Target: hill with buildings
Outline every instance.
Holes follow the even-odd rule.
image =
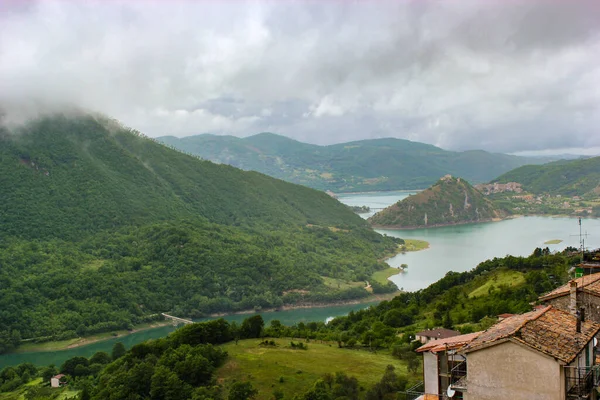
[[[476,183],[487,182],[505,172],[526,164],[540,164],[550,160],[545,158],[523,157],[479,151],[452,152],[427,144],[392,138],[356,141],[326,146],[321,146],[303,143],[273,133],[263,133],[243,138],[207,134],[180,138],[169,136],[158,138],[162,142],[181,150],[218,163],[227,164],[246,170],[255,170],[280,179],[322,190],[331,190],[335,192],[346,192],[407,189],[422,189],[435,183],[439,177],[448,174],[459,176]]]
[[[414,195],[408,197],[371,216],[368,220],[374,227],[405,228],[428,227],[488,221],[505,216],[504,212],[497,208],[477,190],[465,180],[447,175],[442,178],[433,186]]]
[[[498,183],[517,182],[527,191],[534,194],[545,194],[569,196],[583,196],[588,195],[596,197],[600,196],[600,157],[594,157],[585,159],[557,161],[544,165],[530,165],[519,167],[500,176],[493,181]]]

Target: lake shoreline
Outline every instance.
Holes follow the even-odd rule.
[[[49,341],[24,345],[21,345],[6,354],[21,354],[41,352],[53,352],[73,349],[113,339],[125,337],[139,332],[164,327],[172,324],[171,320],[165,320],[163,321],[158,321],[148,324],[141,324],[136,326],[130,331],[117,331],[116,335],[108,334],[103,334],[58,341]]]
[[[523,216],[510,216],[503,218],[494,218],[477,221],[471,221],[452,223],[441,224],[437,224],[422,226],[410,226],[388,225],[380,226],[382,225],[371,225],[372,229],[387,230],[414,230],[445,227],[451,226],[472,225],[487,223],[499,222],[507,220],[514,219],[522,217]]]
[[[325,303],[315,302],[299,303],[291,305],[286,305],[276,308],[271,308],[260,310],[247,310],[234,312],[220,313],[214,313],[207,316],[210,318],[215,318],[233,315],[245,315],[266,313],[299,309],[322,308],[346,305],[352,305],[392,299],[402,291],[398,290],[391,293],[370,295],[364,298],[332,302]]]
[[[11,351],[5,354],[21,354],[43,352],[54,352],[74,349],[101,342],[113,339],[125,337],[142,331],[160,328],[165,326],[172,325],[172,321],[167,320],[147,324],[139,325],[130,331],[121,331],[115,335],[90,336],[61,341],[51,341],[38,343],[24,346],[22,345]],[[392,293],[370,295],[364,298],[327,303],[302,303],[274,308],[259,310],[246,310],[234,312],[212,313],[203,318],[217,318],[235,315],[248,315],[300,309],[321,308],[376,302],[380,302],[386,300],[390,300],[402,291],[399,290]]]
[[[404,193],[409,192],[417,192],[425,190],[426,189],[400,189],[396,190],[392,190],[370,191],[348,192],[338,192],[340,193],[333,192],[336,196],[343,195],[341,196],[348,195],[371,194],[378,194],[387,193],[400,192]]]

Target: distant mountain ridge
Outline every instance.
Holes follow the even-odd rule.
[[[367,220],[375,227],[402,228],[411,228],[439,226],[488,221],[504,216],[503,212],[499,210],[477,190],[465,180],[447,175],[439,180],[435,185],[414,195],[408,197],[377,213]]]
[[[515,182],[520,183],[526,191],[536,194],[549,194],[569,196],[583,196],[587,194],[595,196],[600,195],[600,157],[571,160],[563,160],[550,163],[543,165],[530,165],[519,167],[504,174],[495,179],[492,183],[496,182],[500,183]]]
[[[206,134],[181,138],[168,136],[156,139],[183,151],[217,163],[228,164],[244,170],[254,170],[284,180],[318,189],[339,192],[408,189],[423,189],[435,183],[439,177],[448,174],[462,177],[474,183],[486,182],[508,171],[526,164],[543,164],[552,158],[524,157],[475,150],[460,152],[447,151],[432,145],[395,138],[364,140],[325,146],[309,144],[271,133],[262,133],[244,138]]]

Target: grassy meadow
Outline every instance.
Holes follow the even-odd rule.
[[[287,399],[296,394],[302,394],[311,388],[316,380],[326,373],[344,372],[349,376],[355,376],[363,388],[367,389],[381,379],[387,365],[394,365],[398,374],[407,374],[407,369],[404,363],[394,358],[386,351],[371,352],[364,350],[338,348],[337,344],[323,344],[315,342],[306,343],[308,350],[290,349],[291,339],[268,339],[276,341],[277,347],[259,347],[260,339],[250,339],[224,345],[229,354],[228,361],[216,372],[218,382],[224,385],[226,392],[234,381],[250,381],[259,392],[258,400],[271,399],[273,391],[278,390],[284,393]]]

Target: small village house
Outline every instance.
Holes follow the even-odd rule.
[[[54,376],[50,379],[50,383],[51,387],[56,388],[60,387],[62,383],[61,382],[61,378],[65,377],[65,375],[63,374],[59,374]]]
[[[432,340],[445,339],[454,336],[460,335],[460,332],[448,329],[442,328],[438,328],[431,330],[424,330],[419,332],[415,334],[415,338],[422,343],[425,344]]]
[[[477,337],[481,332],[455,336],[444,339],[439,339],[431,341],[415,350],[423,355],[423,385],[417,398],[424,400],[434,400],[443,399],[447,392],[448,387],[453,383],[452,379],[451,372],[456,366],[463,364],[466,359],[465,356],[457,354],[457,350],[463,347]]]
[[[461,349],[458,353],[465,356],[465,375],[452,384],[453,390],[461,391],[465,400],[496,400],[515,399],[539,400],[596,399],[595,387],[598,383],[598,369],[595,363],[594,337],[600,330],[600,324],[577,317],[571,313],[548,306],[534,311],[506,318],[482,333]]]
[[[600,331],[600,324],[585,319],[585,315],[577,315],[546,305],[524,314],[507,316],[486,331],[431,341],[416,350],[423,355],[423,383],[406,391],[409,399],[428,400],[454,399],[475,400],[545,400],[596,399],[596,387],[600,382],[600,370],[596,364],[594,336]]]

